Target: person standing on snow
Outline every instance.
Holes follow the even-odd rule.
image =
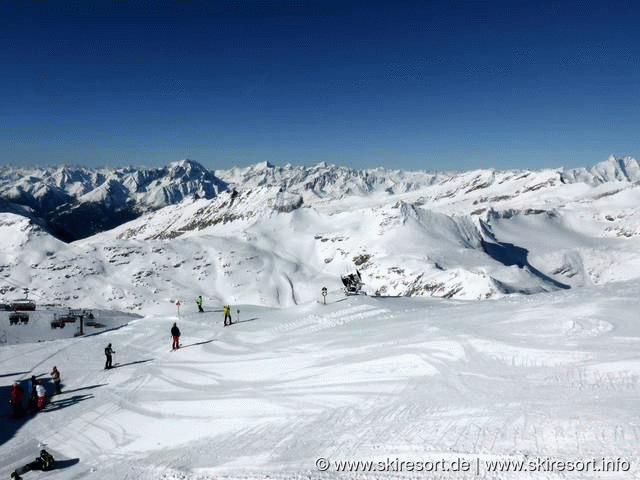
[[[171,329],[172,341],[172,349],[175,350],[179,348],[180,346],[180,337],[181,333],[175,321]]]
[[[60,382],[61,381],[60,374],[56,366],[54,366],[50,375],[53,381],[55,387],[55,391],[56,395],[61,393]]]
[[[203,298],[201,295],[197,297],[196,302],[199,312],[200,313],[204,312],[203,307]]]
[[[20,385],[18,381],[15,381],[10,391],[10,401],[12,408],[12,417],[17,418],[22,417],[24,414],[23,399],[24,401],[24,391]]]
[[[223,310],[224,316],[224,326],[227,326],[232,324],[231,317],[231,311],[230,306],[226,305],[228,306],[224,306]]]
[[[43,384],[41,380],[36,383],[37,405],[37,410],[39,411],[43,409],[45,401],[45,396],[46,392]]]
[[[111,369],[112,367],[112,355],[116,352],[112,349],[112,345],[110,342],[107,347],[105,349],[105,354],[106,358],[105,369]]]
[[[32,375],[28,383],[28,395],[27,404],[26,408],[27,412],[31,412],[35,410],[37,406],[37,398],[36,385],[37,381],[35,375]]]

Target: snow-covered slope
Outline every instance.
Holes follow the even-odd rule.
[[[637,349],[640,326],[635,312],[640,289],[636,281],[486,302],[466,302],[438,299],[328,296],[327,306],[317,301],[283,309],[233,305],[234,326],[223,328],[220,310],[205,303],[205,313],[197,314],[194,303],[185,304],[179,319],[171,304],[162,312],[98,336],[0,347],[0,371],[3,396],[13,380],[36,375],[48,382],[48,372],[56,364],[63,376],[63,394],[53,397],[45,410],[26,420],[0,419],[0,475],[7,479],[14,468],[31,460],[44,445],[60,462],[59,469],[45,475],[52,480],[83,479],[192,480],[275,479],[279,480],[451,478],[458,480],[507,478],[640,479],[637,439],[640,426],[638,413],[640,365]],[[169,328],[174,320],[182,330],[182,350],[170,352]],[[112,342],[118,367],[104,372],[102,349]],[[579,471],[549,471],[551,463],[572,462]],[[358,472],[340,473],[341,462],[351,462]],[[470,465],[469,470],[451,471],[462,460]],[[407,462],[422,463],[422,470],[409,471]]]
[[[107,210],[137,198],[146,206],[134,218],[88,238],[66,243],[55,237],[35,205],[0,202],[0,286],[7,300],[21,296],[23,286],[39,304],[144,313],[119,329],[73,338],[47,327],[48,310],[39,309],[28,326],[8,326],[8,312],[0,313],[0,397],[7,399],[10,383],[37,375],[51,387],[47,374],[55,364],[62,372],[64,388],[43,411],[28,419],[9,420],[7,401],[0,403],[0,476],[29,461],[45,446],[60,461],[56,470],[45,474],[50,479],[279,480],[451,478],[458,480],[507,478],[640,479],[639,357],[636,350],[640,329],[636,312],[640,288],[640,188],[635,177],[635,159],[612,159],[591,169],[502,172],[485,170],[452,174],[374,170],[361,172],[325,164],[308,168],[262,165],[214,174],[220,186],[214,195],[190,195],[199,182],[164,198],[165,178],[181,178],[181,162],[172,174],[121,182],[106,174],[97,187],[85,190],[82,174],[66,171],[64,194]],[[368,296],[344,297],[339,275],[360,269]],[[111,342],[116,350],[117,369],[103,371],[103,348]],[[181,328],[183,349],[170,352],[169,330],[175,320]],[[7,173],[2,180],[32,191],[37,181]],[[221,305],[231,304],[235,326],[223,328]],[[55,200],[60,190],[42,187],[42,198]],[[205,296],[205,313],[196,313],[195,296]],[[150,185],[134,196],[134,184]],[[320,294],[323,285],[328,289],[326,306]],[[154,200],[172,197],[163,208]]]

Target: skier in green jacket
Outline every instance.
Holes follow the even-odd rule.
[[[200,313],[204,312],[203,307],[203,298],[201,295],[197,297],[196,302],[199,312]]]

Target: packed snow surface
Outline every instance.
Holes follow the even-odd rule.
[[[388,470],[395,460],[407,462],[469,461],[473,468],[466,472],[442,472],[426,478],[602,478],[601,462],[619,470],[605,478],[640,478],[638,444],[640,433],[640,357],[637,346],[640,333],[637,311],[639,282],[621,282],[614,285],[565,290],[534,296],[512,296],[497,300],[467,302],[434,298],[346,297],[330,291],[326,305],[319,300],[279,310],[255,306],[232,306],[234,326],[222,327],[222,311],[209,305],[199,314],[193,302],[182,305],[179,318],[175,305],[167,305],[166,312],[132,320],[121,328],[92,336],[6,346],[0,349],[0,362],[5,396],[13,379],[24,379],[33,374],[45,379],[54,364],[62,371],[63,394],[54,396],[44,410],[22,421],[4,418],[0,449],[0,475],[8,477],[13,468],[32,459],[43,445],[63,462],[61,468],[46,474],[50,479],[230,479],[419,478],[416,472]],[[537,462],[589,462],[590,471],[497,474],[489,471],[494,460]],[[386,470],[340,474],[340,461],[370,461]],[[103,371],[103,348],[110,342],[115,350],[116,369]],[[169,330],[174,321],[182,329],[182,348],[171,352]]]

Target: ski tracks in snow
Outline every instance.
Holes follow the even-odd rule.
[[[280,324],[272,330],[275,334],[281,334],[294,331],[301,334],[313,334],[326,329],[331,329],[348,324],[355,321],[366,320],[368,319],[373,320],[386,317],[389,313],[389,309],[365,304],[358,304],[347,308],[336,310],[335,308],[331,309],[326,313],[313,313],[291,321]]]
[[[637,446],[640,439],[640,422],[636,409],[640,393],[640,363],[634,352],[639,327],[625,317],[605,316],[601,309],[584,307],[568,293],[548,304],[428,301],[358,297],[326,305],[308,304],[285,310],[247,310],[243,314],[253,321],[226,328],[204,316],[189,315],[178,320],[188,347],[168,353],[170,317],[147,318],[99,338],[85,339],[93,354],[81,354],[76,342],[58,356],[73,351],[86,363],[85,372],[75,371],[77,387],[96,385],[91,397],[59,411],[46,412],[35,419],[46,443],[60,445],[63,455],[82,458],[83,470],[73,468],[75,478],[206,479],[368,479],[421,478],[425,475],[317,472],[314,461],[321,456],[333,460],[376,460],[382,458],[438,461],[443,455],[469,458],[504,458],[518,460],[542,456],[575,461],[607,456],[631,461],[635,469],[624,478],[639,478]],[[88,360],[108,343],[112,341],[122,367],[96,373]],[[434,476],[440,479],[498,478],[494,474]],[[563,478],[555,474],[536,476],[512,473],[508,478]],[[56,358],[52,350],[44,357]],[[578,475],[569,478],[598,478]]]

